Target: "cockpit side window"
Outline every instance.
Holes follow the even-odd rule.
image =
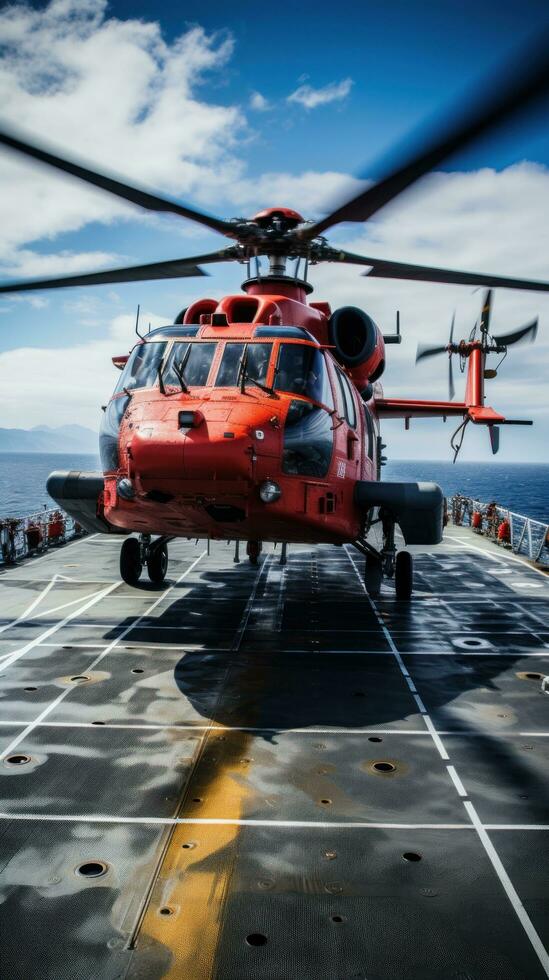
[[[334,433],[331,415],[324,408],[296,398],[290,404],[284,428],[284,440],[282,464],[282,470],[285,474],[321,477],[325,476],[329,468],[333,449]]]
[[[347,378],[342,372],[338,370],[337,375],[340,390],[344,405],[345,417],[350,427],[354,429],[357,423],[355,404],[350,384]]]
[[[272,348],[272,344],[260,343],[226,343],[215,383],[215,387],[234,387],[238,384],[241,366],[244,362],[244,355],[246,350],[246,375],[262,384],[266,381]]]
[[[370,459],[374,459],[374,438],[375,434],[374,430],[374,426],[371,414],[368,408],[364,405],[365,429],[365,446],[367,454]]]
[[[158,369],[166,350],[167,342],[150,342],[137,345],[132,352],[119,380],[115,393],[125,389],[130,390],[138,388],[146,388],[154,386],[158,378]]]
[[[189,387],[206,386],[217,343],[199,342],[192,343],[183,342],[175,343],[170,354],[163,376],[164,384],[179,385],[180,383],[175,369],[183,372],[184,381]]]
[[[331,387],[325,360],[322,351],[311,344],[280,344],[275,374],[274,387],[278,390],[289,392],[304,396],[322,404],[332,410],[334,406]]]

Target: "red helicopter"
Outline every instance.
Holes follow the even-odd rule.
[[[199,265],[235,260],[248,266],[242,294],[197,300],[168,325],[142,335],[129,355],[112,358],[122,375],[101,421],[100,450],[103,473],[55,472],[48,479],[48,491],[58,504],[89,530],[129,535],[122,544],[119,567],[124,581],[136,585],[145,564],[152,583],[162,582],[168,569],[167,543],[178,536],[236,541],[235,560],[239,558],[239,542],[246,542],[249,559],[256,564],[263,541],[281,542],[283,563],[288,542],[352,544],[366,557],[366,584],[370,595],[378,595],[383,576],[394,579],[397,598],[407,600],[412,594],[412,557],[395,546],[395,525],[399,525],[406,544],[437,544],[442,538],[443,494],[437,484],[384,482],[380,479],[384,445],[379,432],[380,419],[459,415],[461,435],[467,423],[488,425],[493,451],[497,451],[499,425],[532,423],[507,419],[485,404],[486,358],[535,333],[535,323],[499,338],[489,335],[490,292],[485,303],[479,334],[454,344],[452,329],[448,345],[418,350],[418,359],[446,351],[450,359],[450,394],[448,402],[384,398],[379,380],[385,368],[386,345],[400,342],[400,330],[385,336],[367,313],[351,305],[332,312],[327,302],[308,302],[307,267],[324,261],[368,267],[365,276],[549,291],[549,283],[419,266],[357,255],[329,246],[322,233],[336,223],[367,220],[422,176],[472,140],[549,89],[549,60],[545,46],[537,59],[530,51],[528,66],[487,88],[480,106],[467,112],[375,183],[324,218],[307,224],[298,212],[282,207],[267,208],[250,219],[225,221],[99,173],[3,130],[0,143],[151,211],[176,213],[233,239],[229,247],[207,255],[55,279],[5,283],[0,292],[5,292],[205,275]],[[469,364],[464,402],[453,402],[452,355]],[[378,551],[367,537],[374,523],[382,528],[383,544]],[[268,272],[261,273],[259,256],[268,256]]]

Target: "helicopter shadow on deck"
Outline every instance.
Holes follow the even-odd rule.
[[[242,619],[257,571],[243,564],[236,569],[204,570],[198,583],[189,587],[154,619],[142,621],[127,639],[133,645],[152,642],[182,647],[185,651],[173,669],[177,688],[208,724],[272,730],[264,736],[271,739],[277,730],[334,727],[365,729],[383,727],[421,729],[424,723],[370,604],[359,593],[333,594],[321,592],[308,603],[301,577],[294,593],[290,579],[282,609],[279,596],[257,593],[245,630],[240,634]],[[515,676],[514,667],[524,654],[506,645],[506,637],[500,636],[506,656],[464,656],[457,649],[453,656],[415,656],[411,668],[428,708],[439,727],[459,731],[480,726],[488,738],[499,735],[496,712],[507,692],[500,691],[499,676]],[[402,654],[430,649],[429,630],[442,634],[451,624],[446,619],[432,620],[413,603],[381,606]],[[517,680],[515,688],[519,713],[532,689]],[[533,726],[531,717],[517,727],[544,729],[543,721]],[[463,713],[451,707],[458,698],[464,703]],[[118,625],[112,637],[131,624],[129,620]],[[469,628],[479,625],[474,614],[469,614]],[[420,629],[416,639],[410,639],[413,628]],[[503,588],[501,598],[506,602],[508,590]],[[158,627],[158,635],[144,627]]]

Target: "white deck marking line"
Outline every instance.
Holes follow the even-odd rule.
[[[0,820],[4,820],[60,823],[125,824],[172,826],[185,825],[208,826],[242,826],[299,829],[347,829],[370,830],[380,829],[399,830],[434,830],[467,831],[473,832],[477,829],[472,822],[454,823],[409,823],[387,822],[302,821],[243,818],[154,817],[139,817],[98,814],[82,814],[18,813],[0,812]],[[520,831],[549,831],[549,825],[523,824],[481,824],[484,830],[509,832]]]
[[[509,824],[487,824],[483,824],[485,830],[490,831],[549,831],[549,824],[515,824],[517,825]]]
[[[226,653],[230,651],[230,647],[219,647],[214,649],[208,648],[205,649],[202,644],[187,644],[183,645],[173,644],[147,644],[137,643],[131,646],[123,646],[117,649],[116,652],[131,652],[140,653],[141,651],[154,650],[166,652],[180,653],[200,651],[206,654]],[[57,648],[70,647],[74,649],[104,649],[109,645],[105,643],[80,643],[72,640],[67,642],[61,641],[57,643],[39,643],[37,646]]]
[[[549,585],[549,575],[543,571],[530,564],[526,561],[514,555],[507,554],[503,557],[494,554],[470,543],[467,538],[463,538],[458,536],[448,536],[448,540],[457,546],[461,545],[469,549],[474,550],[480,553],[485,557],[504,565],[508,562],[513,562],[521,565],[525,572],[532,571],[542,576]]]
[[[391,634],[386,626],[377,609],[374,603],[368,594],[355,563],[346,546],[344,546],[346,552],[361,586],[367,597],[379,623],[383,633],[399,666],[400,670],[409,686],[413,681],[409,672],[395,644]],[[419,694],[414,689],[413,697],[421,714],[423,721],[430,733],[442,759],[447,762],[449,758],[432,721]]]
[[[513,658],[540,657],[549,658],[548,649],[540,651],[524,649],[517,650],[510,647],[505,653],[491,648],[439,650],[422,650],[404,651],[403,657],[486,657]],[[141,650],[188,651],[200,650],[205,654],[218,654],[232,652],[230,646],[205,646],[201,643],[180,643],[176,644],[166,643],[150,644],[136,640],[130,647],[126,645],[122,649],[127,650],[131,649],[137,652]],[[391,649],[384,650],[349,648],[334,650],[327,648],[294,648],[288,647],[281,651],[283,654],[302,655],[314,653],[320,656],[327,656],[333,654],[353,654],[359,656],[395,656]],[[77,648],[103,649],[109,644],[103,643],[79,643],[73,640],[56,643],[39,642],[38,646],[51,647],[70,646]],[[96,628],[83,624],[72,623],[73,628]],[[120,628],[111,624],[97,628],[110,629]]]
[[[10,622],[5,624],[0,627],[0,633],[4,632],[27,618],[30,614],[48,594],[61,576],[55,573],[49,582],[39,594],[22,613]]]
[[[549,632],[549,620],[544,620],[539,616],[532,610],[528,608],[526,608],[521,604],[516,607],[524,614],[529,616],[533,619],[545,629],[545,631]]]
[[[0,754],[0,762],[8,755],[33,731],[35,727],[43,721],[54,708],[58,706],[71,691],[71,687],[67,687],[33,720]],[[206,553],[205,549],[176,581],[155,600],[144,615],[150,614],[176,586],[182,580],[190,573]],[[119,637],[115,638],[107,648],[99,654],[87,668],[85,672],[92,671],[104,658],[117,643],[132,629],[135,624],[130,624]],[[110,591],[117,586],[119,581],[108,587]],[[101,595],[90,601],[91,605],[100,599]]]
[[[244,726],[202,725],[190,723],[171,724],[155,723],[106,722],[98,724],[97,722],[57,721],[40,722],[36,727],[71,728],[94,728],[133,730],[168,730],[200,733],[204,731],[267,733],[282,735],[290,734],[309,735],[358,735],[362,736],[385,735],[432,737],[430,730],[377,728],[373,729],[355,728],[285,728],[265,726]],[[437,730],[437,734],[441,736],[487,738],[495,733],[486,731]],[[497,732],[498,737],[509,738],[549,738],[549,732],[517,731]],[[0,727],[23,727],[28,724],[28,720],[18,719],[0,720]]]
[[[36,622],[38,618],[48,616],[60,611],[71,606],[73,606],[90,598],[102,591],[102,589],[98,589],[93,592],[84,595],[55,607],[50,608],[44,611],[37,613],[36,617],[31,617],[27,618],[27,622]],[[106,599],[114,597],[109,595],[104,597]]]
[[[462,796],[468,796],[454,767],[450,765],[446,768],[469,816],[495,872],[545,972],[549,978],[549,956],[510,879],[481,821],[473,804]],[[376,605],[369,595],[359,573],[355,563],[346,546],[344,547],[370,603],[391,644],[405,678],[410,676],[390,635],[378,612]],[[422,716],[444,761],[450,759],[429,715],[425,710]],[[424,705],[418,695],[413,695],[418,705]]]
[[[441,824],[431,823],[404,823],[374,822],[312,821],[274,820],[247,818],[147,817],[118,816],[98,814],[85,815],[21,813],[0,812],[0,820],[60,822],[71,822],[135,824],[148,824],[166,826],[188,825],[209,826],[248,826],[281,828],[334,829],[386,829],[469,830],[475,829],[470,822]]]
[[[22,647],[8,655],[0,666],[0,674],[6,669],[36,646],[43,640],[48,638],[66,625],[73,619],[80,615],[93,605],[98,602],[107,594],[115,588],[120,583],[116,582],[100,592],[96,593],[81,606],[74,610],[63,619],[50,627],[36,638],[30,641]]]
[[[447,770],[449,774],[460,797],[467,797],[468,794],[464,787],[462,782],[454,766],[452,765],[447,765]]]
[[[419,651],[404,651],[403,656],[407,657],[411,656],[422,657],[426,656],[441,657],[493,657],[512,658],[532,656],[548,657],[548,652],[514,650],[511,646],[508,652],[503,653],[490,648],[468,649],[455,648],[451,650]],[[367,656],[394,656],[393,650],[364,650],[357,648],[338,649],[337,651],[327,648],[285,648],[281,653],[296,654],[308,654],[313,653],[321,655],[340,654],[353,654]],[[204,652],[220,652],[225,648],[204,648]],[[171,644],[166,644],[167,648],[172,648]],[[191,645],[184,645],[184,647],[190,649]],[[147,648],[146,644],[139,645]],[[174,645],[174,649],[179,648]]]
[[[461,631],[457,630],[449,631],[435,623],[430,626],[404,630],[394,629],[394,633],[400,636],[416,636],[420,638],[424,635],[436,630],[449,637],[456,635],[460,637],[469,635],[473,637],[487,635],[499,636],[503,635],[518,636],[529,636],[534,635],[530,629],[497,629],[481,630],[471,629]],[[347,634],[371,634],[375,636],[379,633],[379,629],[338,629],[334,627],[329,629],[319,629],[299,628],[299,632],[314,636],[325,633],[337,633],[343,637]],[[187,626],[159,626],[157,631],[192,631],[198,629],[198,625]],[[86,628],[109,629],[113,628],[113,623],[84,623],[73,624],[79,628]],[[140,626],[141,630],[156,630],[155,626],[151,625]],[[295,633],[295,628],[288,628],[281,632]],[[116,599],[120,597],[112,595],[105,598]],[[230,627],[226,627],[225,631],[230,632]],[[52,612],[57,610],[47,610]]]
[[[473,804],[465,799],[464,806],[475,828],[496,873],[533,947],[547,976],[549,976],[549,956],[510,879],[485,829],[478,816]]]

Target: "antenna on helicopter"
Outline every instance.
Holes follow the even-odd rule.
[[[396,330],[395,334],[385,335],[384,333],[383,337],[385,344],[399,344],[402,342],[402,338],[400,328],[400,312],[398,309],[396,312]]]
[[[137,309],[135,327],[135,332],[140,339],[143,340],[144,336],[140,334],[138,329],[140,312],[140,304],[138,304]]]

